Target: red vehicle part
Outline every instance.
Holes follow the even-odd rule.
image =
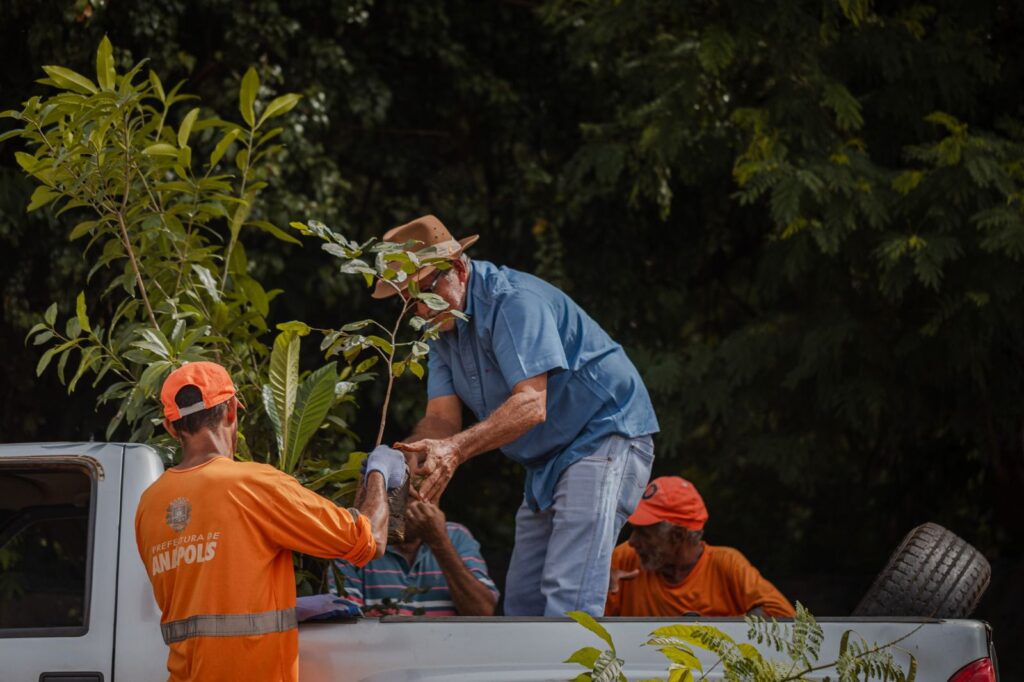
[[[987,658],[982,658],[971,663],[961,669],[950,678],[949,682],[996,682],[997,678],[995,672],[991,659]]]

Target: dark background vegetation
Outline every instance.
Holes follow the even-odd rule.
[[[1007,1],[869,2],[865,0],[570,2],[420,0],[404,4],[353,0],[108,2],[0,0],[0,109],[12,108],[35,92],[43,64],[59,64],[91,74],[96,45],[108,34],[121,68],[145,57],[166,83],[182,79],[214,111],[237,120],[237,82],[247,66],[256,65],[267,93],[300,92],[305,98],[288,120],[286,157],[279,163],[263,211],[278,225],[314,218],[360,240],[432,211],[458,236],[482,234],[471,255],[541,275],[563,287],[626,348],[649,385],[661,424],[654,474],[681,474],[696,481],[710,507],[709,541],[738,547],[791,597],[821,616],[848,614],[905,532],[925,520],[944,524],[982,550],[993,563],[993,583],[977,614],[993,623],[1005,679],[1024,674],[1020,656],[1024,526],[1024,362],[1024,146],[1024,5]],[[69,396],[51,372],[35,378],[38,349],[23,345],[24,333],[54,299],[66,315],[84,282],[89,262],[52,211],[24,212],[32,187],[13,160],[17,141],[0,142],[0,431],[5,441],[101,439],[110,414],[96,413],[90,388]],[[268,238],[246,246],[265,286],[285,289],[271,309],[272,322],[300,319],[325,328],[384,311],[315,248],[283,245]],[[522,475],[498,455],[476,459],[458,473],[443,506],[479,536],[500,574],[510,546]],[[423,407],[423,387],[403,378],[389,436],[401,438]],[[355,430],[372,440],[379,396],[364,395]]]

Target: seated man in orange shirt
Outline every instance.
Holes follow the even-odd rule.
[[[610,585],[605,612],[606,616],[668,617],[695,614],[702,616],[737,616],[750,613],[765,616],[793,616],[795,612],[791,603],[734,548],[707,545],[703,540],[703,529],[708,516],[703,500],[693,484],[679,477],[659,477],[649,484],[629,522],[634,528],[628,542],[619,545],[613,552]]]

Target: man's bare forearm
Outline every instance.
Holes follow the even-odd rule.
[[[532,428],[546,419],[546,393],[530,391],[515,392],[486,419],[459,433],[453,435],[449,438],[457,448],[460,461],[464,462],[479,454],[499,448],[515,440]]]
[[[416,425],[409,436],[405,441],[410,443],[425,439],[441,439],[448,438],[458,433],[458,426],[447,420],[437,416],[427,414]]]
[[[378,547],[374,558],[379,558],[383,555],[387,545],[389,506],[383,477],[378,471],[371,471],[357,493],[357,510],[369,520],[373,537]]]
[[[497,597],[488,587],[479,581],[467,567],[447,536],[429,545],[445,576],[456,612],[462,616],[490,616],[494,614]]]

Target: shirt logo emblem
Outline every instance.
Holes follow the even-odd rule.
[[[192,507],[187,498],[180,497],[173,500],[168,506],[166,512],[166,521],[167,525],[177,532],[181,531],[189,524]]]
[[[658,491],[658,487],[656,483],[651,483],[646,489],[642,495],[642,499],[647,500],[651,498],[656,495]]]

